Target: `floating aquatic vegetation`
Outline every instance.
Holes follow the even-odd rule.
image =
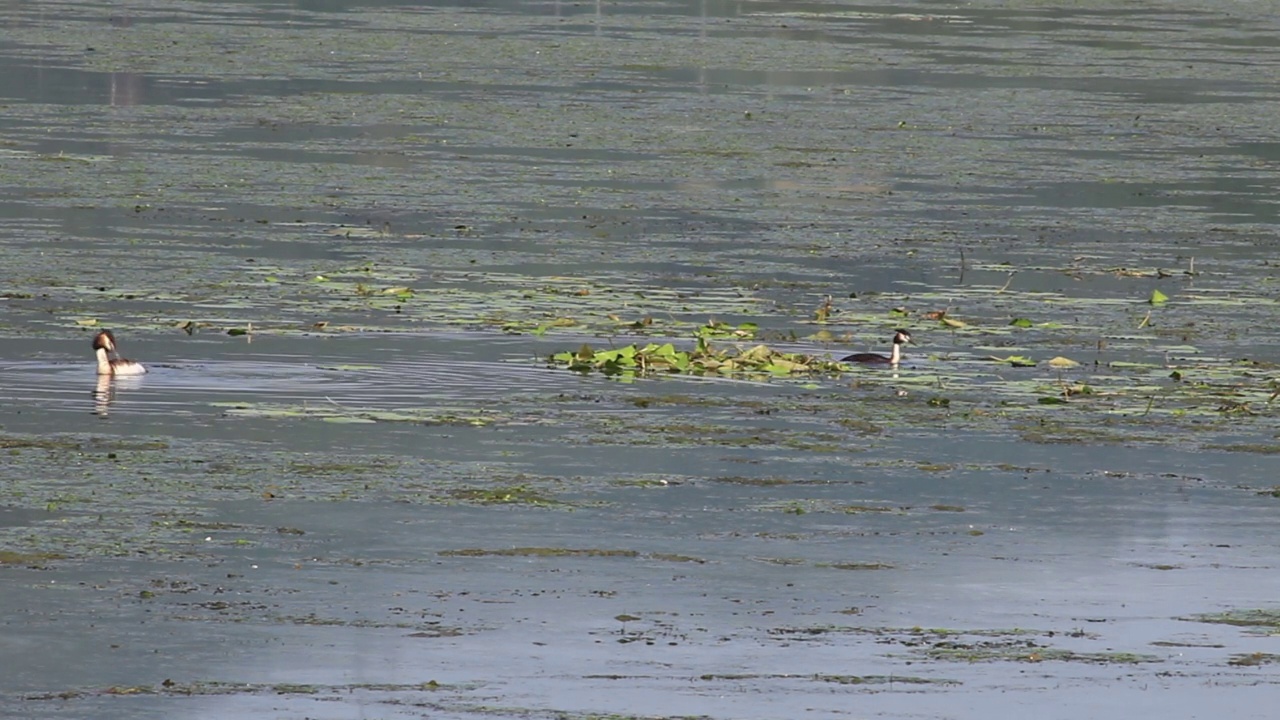
[[[909,685],[958,685],[963,684],[957,680],[899,675],[853,675],[819,674],[808,676],[788,674],[728,673],[701,674],[697,679],[703,681],[736,681],[781,679],[791,681],[799,679],[809,679],[813,681],[843,685],[891,685],[899,683]]]
[[[878,570],[895,569],[894,565],[887,563],[872,561],[864,562],[821,563],[814,564],[817,567],[823,567],[840,570]]]
[[[710,338],[729,337],[750,337],[756,332],[756,326],[750,323],[734,327],[713,323],[701,327],[696,335],[696,347],[692,350],[679,350],[671,343],[632,344],[613,349],[596,350],[585,344],[578,350],[553,354],[549,359],[551,366],[562,366],[574,371],[587,372],[595,370],[607,375],[635,376],[661,372],[668,373],[771,376],[838,373],[847,369],[841,363],[801,353],[782,352],[762,344],[744,350],[736,347],[718,348],[712,345]]]
[[[697,336],[701,338],[722,338],[747,339],[755,337],[759,327],[757,323],[745,322],[735,326],[731,324],[719,321],[712,320],[697,330]]]
[[[1005,357],[990,356],[986,358],[991,361],[1004,364],[1008,364],[1013,367],[1034,367],[1037,365],[1036,361],[1024,356],[1018,355],[1012,355]]]
[[[568,503],[558,501],[546,494],[525,485],[512,485],[486,489],[474,488],[460,488],[449,491],[450,497],[460,501],[483,505],[519,505],[539,507],[571,507]]]
[[[1206,623],[1231,625],[1265,630],[1272,634],[1280,633],[1280,609],[1253,609],[1229,610],[1216,613],[1205,613],[1184,617],[1179,619],[1190,621]]]
[[[252,696],[256,695],[275,696],[286,694],[334,694],[373,690],[388,692],[434,691],[450,687],[433,680],[414,684],[363,683],[339,685],[306,685],[283,683],[227,683],[212,681],[182,682],[167,679],[154,685],[111,686],[98,688],[77,688],[60,690],[56,692],[25,695],[26,700],[51,700],[64,701],[84,697],[142,695],[167,695],[185,698],[196,696]],[[418,637],[416,633],[408,637]]]
[[[1030,642],[1009,644],[984,642],[959,644],[940,643],[926,650],[924,654],[931,659],[969,662],[1004,661],[1037,663],[1053,661],[1066,662],[1082,662],[1094,664],[1133,664],[1162,662],[1161,658],[1152,655],[1127,652],[1079,652],[1049,647]]]
[[[960,320],[949,316],[949,310],[943,310],[939,311],[933,311],[924,313],[922,317],[929,320],[936,320],[946,328],[957,329],[961,329],[969,327],[969,323]]]
[[[812,677],[817,681],[845,685],[874,685],[887,684],[892,685],[898,683],[909,685],[961,685],[960,681],[942,678],[929,678],[910,676],[858,675],[837,675],[823,674]]]
[[[322,405],[286,405],[282,404],[237,402],[211,402],[214,407],[223,408],[224,415],[230,417],[276,419],[315,419],[336,423],[409,423],[429,425],[486,426],[502,419],[498,414],[460,409],[456,412],[445,409],[410,408],[394,410],[371,408],[348,407],[336,404]]]
[[[1254,653],[1239,654],[1233,655],[1228,662],[1229,665],[1240,667],[1249,667],[1280,662],[1280,655],[1271,653],[1253,652]]]
[[[534,557],[551,558],[555,557],[634,558],[645,557],[640,551],[619,549],[585,548],[528,547],[494,549],[472,548],[441,550],[437,554],[443,557],[484,557],[488,556],[505,557]]]
[[[1053,661],[1083,662],[1097,664],[1130,664],[1162,662],[1162,658],[1147,654],[1111,651],[1079,651],[1053,647],[1040,638],[1050,639],[1066,637],[1076,640],[1094,640],[1094,636],[1080,630],[1054,631],[1023,629],[981,629],[961,630],[929,628],[850,627],[846,626],[775,627],[768,632],[772,637],[788,640],[820,640],[827,636],[850,634],[874,635],[881,644],[896,644],[934,660],[973,662],[1028,662],[1033,663]]]
[[[65,559],[66,555],[57,552],[45,551],[23,552],[8,550],[0,550],[0,565],[21,566],[37,568],[44,567],[51,561]]]

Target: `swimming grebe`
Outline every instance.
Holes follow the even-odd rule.
[[[912,342],[910,333],[903,329],[897,329],[893,338],[891,355],[887,357],[876,353],[858,353],[847,356],[841,359],[842,362],[849,362],[873,364],[887,364],[898,365],[902,357],[901,345]]]
[[[110,331],[105,330],[98,333],[94,338],[93,345],[97,359],[97,375],[140,375],[148,372],[144,366],[134,361],[118,357],[114,335]]]

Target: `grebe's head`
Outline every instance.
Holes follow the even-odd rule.
[[[93,341],[93,348],[96,350],[105,350],[109,352],[114,352],[115,348],[115,342],[113,334],[107,329],[96,334]]]
[[[912,338],[909,332],[904,329],[896,329],[893,344],[898,345],[903,344],[912,343]]]

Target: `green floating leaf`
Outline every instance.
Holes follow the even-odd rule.
[[[712,338],[750,338],[754,337],[758,329],[757,323],[746,322],[736,326],[727,323],[716,321],[711,321],[700,327],[695,334],[699,338],[707,339]]]
[[[572,318],[564,317],[560,317],[540,325],[529,331],[532,335],[540,337],[546,334],[551,328],[570,327],[578,325],[578,321]]]
[[[248,334],[248,330],[243,328],[232,328],[227,330],[227,335],[232,336],[243,336]]]
[[[1067,400],[1058,396],[1044,396],[1037,399],[1037,403],[1043,405],[1056,405],[1067,404]]]
[[[1029,328],[1033,327],[1033,322],[1026,318],[1014,318],[1008,325],[1023,328]]]
[[[1169,297],[1157,289],[1152,291],[1149,301],[1150,304],[1155,305],[1161,304],[1169,301]]]
[[[1047,364],[1052,367],[1058,369],[1065,369],[1078,367],[1080,363],[1065,357],[1057,356],[1047,361]]]
[[[1002,363],[1006,363],[1014,367],[1035,367],[1037,363],[1033,360],[1024,356],[1014,355],[1002,358],[990,355],[987,359],[994,362]]]
[[[1163,366],[1152,363],[1148,363],[1124,361],[1110,361],[1107,366],[1116,369],[1156,369]]]

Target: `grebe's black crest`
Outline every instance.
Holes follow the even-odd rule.
[[[114,353],[116,345],[114,335],[108,330],[103,330],[96,334],[93,340],[93,348],[96,350],[101,349]]]
[[[847,356],[841,359],[842,362],[847,362],[871,364],[896,364],[900,362],[902,354],[901,345],[913,342],[910,333],[904,329],[897,329],[892,340],[892,351],[890,356],[874,353],[858,353]]]

